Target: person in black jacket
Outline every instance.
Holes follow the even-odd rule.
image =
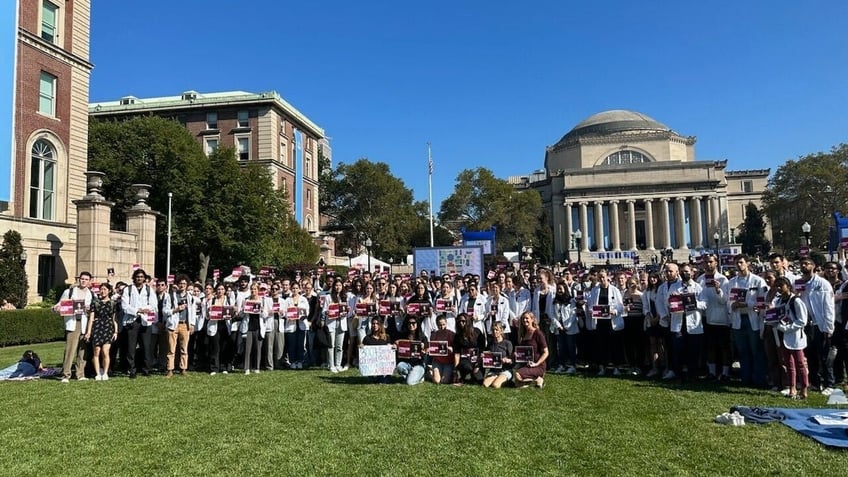
[[[456,323],[456,332],[454,340],[454,385],[461,385],[470,376],[473,383],[480,383],[483,377],[480,364],[480,352],[485,346],[485,339],[482,333],[474,327],[471,321],[466,313],[461,313],[457,316]]]

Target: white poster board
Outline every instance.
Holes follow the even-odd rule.
[[[359,369],[362,376],[384,376],[393,374],[396,366],[395,357],[395,352],[390,345],[377,345],[375,346],[364,346],[359,349]]]
[[[434,273],[438,276],[449,274],[464,275],[468,273],[483,277],[484,263],[484,255],[483,248],[479,246],[456,246],[454,247],[425,247],[413,249],[413,264],[415,276],[424,271],[429,275]]]

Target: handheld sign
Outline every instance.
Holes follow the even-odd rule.
[[[407,314],[412,315],[419,315],[420,311],[420,307],[418,303],[409,303],[407,306]]]
[[[391,301],[389,300],[381,300],[379,306],[379,315],[385,317],[390,316],[391,314]]]
[[[59,300],[59,314],[62,316],[74,316],[74,301],[69,299]]]
[[[532,346],[516,346],[514,354],[515,354],[515,363],[527,363],[533,361],[534,355]]]
[[[392,375],[396,366],[396,357],[395,352],[390,345],[377,345],[375,346],[364,346],[359,349],[359,370],[362,376],[385,376]]]
[[[744,288],[731,288],[730,293],[730,298],[732,302],[739,303],[746,303],[746,299],[748,290]]]
[[[244,303],[244,312],[248,314],[259,314],[261,309],[261,302],[256,300],[246,300]]]
[[[271,311],[273,313],[279,313],[281,309],[281,307],[279,301],[275,300],[273,302],[272,300]]]
[[[764,319],[765,323],[770,324],[775,324],[782,321],[786,318],[786,311],[784,307],[780,306],[781,307],[770,308],[765,311],[765,315]]]
[[[482,364],[483,368],[488,369],[502,369],[503,365],[503,354],[500,352],[483,351],[482,356]]]
[[[803,293],[806,289],[806,287],[807,283],[802,279],[796,279],[794,283],[794,291],[799,294]]]
[[[669,305],[668,308],[670,313],[684,313],[683,299],[681,295],[669,295],[668,300]]]
[[[396,345],[398,358],[403,359],[417,359],[421,358],[423,351],[423,344],[421,341],[409,340],[397,340]]]
[[[435,308],[438,313],[441,313],[446,311],[448,307],[448,301],[442,298],[436,300]]]
[[[609,305],[594,305],[591,310],[591,314],[592,318],[599,319],[610,319],[610,309]]]
[[[212,321],[217,321],[222,319],[223,310],[223,306],[219,305],[212,305],[209,309],[209,319]]]
[[[213,280],[217,282],[220,276],[220,269],[214,269],[213,272]]]
[[[337,303],[332,303],[328,305],[327,310],[327,317],[330,319],[338,319],[340,316],[340,305]]]
[[[166,281],[168,285],[172,285],[174,284],[175,276],[172,274],[167,276]]]
[[[299,317],[299,308],[295,307],[288,307],[286,310],[286,319],[291,321],[292,320],[297,320]]]
[[[355,308],[355,316],[362,318],[363,317],[367,317],[369,316],[368,311],[368,304],[362,303],[356,303]]]
[[[222,312],[221,319],[226,320],[232,320],[235,315],[235,307],[233,306],[223,306],[222,308]]]
[[[433,357],[444,357],[449,355],[448,350],[448,341],[429,341],[428,351],[429,355]]]

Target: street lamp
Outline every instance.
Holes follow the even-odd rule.
[[[574,233],[574,238],[576,241],[577,249],[578,261],[578,267],[581,263],[581,250],[582,246],[581,245],[582,233],[580,229],[578,228]]]
[[[389,260],[390,266],[389,275],[392,276],[393,276],[393,261],[394,263],[393,257],[389,257],[388,262]]]
[[[807,247],[809,247],[811,242],[810,243],[810,239],[811,225],[806,221],[802,224],[801,228],[805,238]]]
[[[20,308],[24,308],[26,300],[26,274],[25,267],[27,260],[27,254],[25,250],[22,250],[19,258],[22,270],[22,283],[20,304]]]
[[[367,269],[370,273],[371,269],[371,247],[373,246],[373,242],[369,237],[365,240],[364,244],[366,248],[368,254]]]
[[[721,268],[721,258],[720,254],[719,247],[720,234],[716,231],[713,236],[714,241],[715,245],[715,251],[716,259],[718,263],[719,271]]]
[[[349,262],[349,267],[347,268],[352,268],[352,249],[350,248],[346,248],[344,251],[347,256],[348,256]]]
[[[779,241],[780,241],[782,254],[785,254],[785,245],[783,239],[784,232],[781,228],[778,233]]]

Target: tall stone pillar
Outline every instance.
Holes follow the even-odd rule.
[[[654,227],[652,205],[652,199],[645,199],[645,214],[646,246],[647,250],[655,250],[654,233]]]
[[[720,214],[718,196],[710,197],[709,204],[712,216],[712,221],[711,225],[712,227],[711,232],[719,232],[720,235],[722,235],[721,224],[721,216]]]
[[[605,249],[604,243],[603,212],[603,205],[601,201],[595,201],[595,217],[594,215],[595,222],[595,238],[597,249],[597,251],[604,251]]]
[[[126,211],[127,221],[127,231],[136,235],[138,247],[137,263],[151,276],[155,276],[155,252],[156,218],[159,213],[151,209],[146,202],[149,196],[150,185],[144,184],[133,184],[132,186],[136,191],[136,197],[137,203],[132,207]]]
[[[684,198],[678,197],[675,202],[675,234],[677,238],[677,244],[679,249],[684,250],[688,250],[688,247],[686,243],[685,232],[685,213],[684,209],[685,205]]]
[[[618,205],[619,201],[613,199],[610,203],[610,214],[611,236],[612,251],[619,251],[621,250],[620,246],[621,240],[620,234]]]
[[[702,196],[694,196],[690,203],[690,216],[692,219],[692,244],[693,248],[698,249],[703,248],[703,232],[702,227],[701,204]]]
[[[629,199],[625,202],[627,203],[628,221],[628,246],[627,244],[629,250],[637,250],[635,221],[635,199]]]
[[[589,239],[588,234],[588,225],[587,202],[579,202],[579,211],[580,229],[582,236],[581,241],[578,245],[584,253],[589,251],[588,246]]]
[[[103,281],[107,275],[107,268],[111,266],[110,221],[111,210],[115,203],[106,200],[101,194],[104,172],[87,171],[87,194],[80,199],[72,201],[77,208],[77,252],[76,269],[72,276],[77,276],[81,272],[86,271],[94,275],[96,281]]]
[[[565,226],[566,218],[563,216],[565,211],[563,198],[557,197],[552,200],[553,208],[553,217],[552,217],[554,237],[553,236],[554,243],[553,245],[555,262],[556,261],[560,260],[560,257],[564,256],[568,248],[566,242],[568,239],[568,232],[562,230]]]
[[[573,212],[571,203],[565,203],[565,229],[564,234],[566,257],[571,261],[570,253],[572,246],[572,235],[574,228],[573,229],[572,216]]]
[[[661,214],[660,223],[662,226],[662,249],[665,250],[671,247],[671,239],[669,213],[669,198],[661,198],[660,201],[661,208],[660,213]]]

